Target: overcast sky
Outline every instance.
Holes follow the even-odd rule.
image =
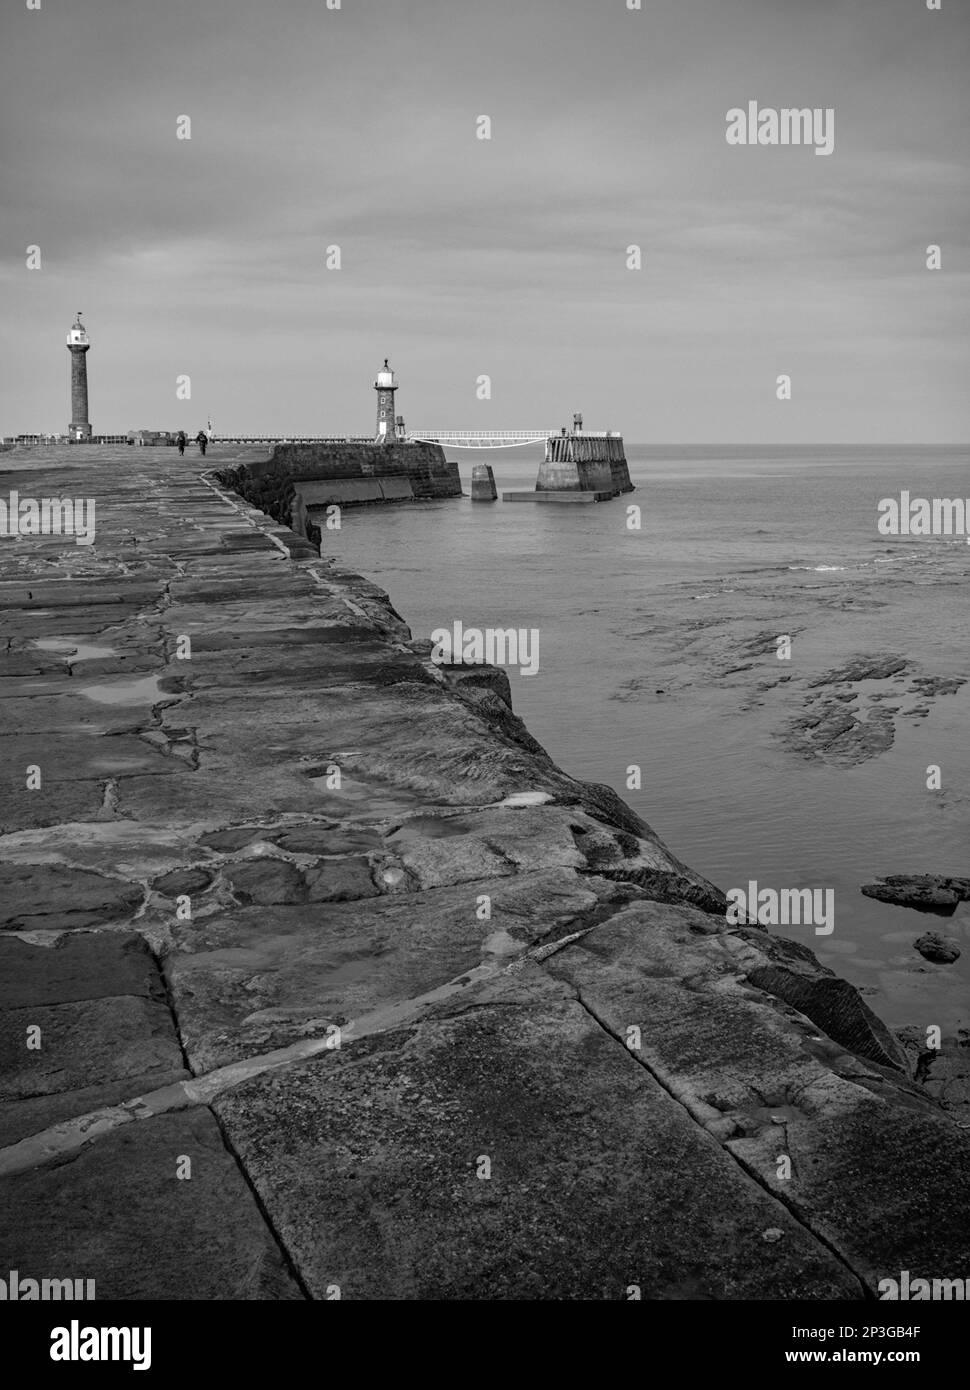
[[[966,441],[969,437],[968,9],[958,0],[929,13],[923,0],[645,0],[639,13],[622,0],[345,0],[332,12],[323,0],[40,0],[0,0],[2,191],[0,432],[66,429],[71,413],[66,333],[79,307],[89,330],[90,417],[96,432],[185,426],[192,434],[210,414],[216,431],[368,433],[374,426],[373,376],[387,355],[401,382],[397,405],[411,426],[547,427],[583,410],[588,428],[619,428],[631,442]],[[835,108],[835,153],[820,158],[809,148],[729,147],[726,112],[755,98],[762,106]],[[925,270],[927,244],[942,245],[943,271]],[[778,374],[792,375],[792,402],[775,399]],[[192,402],[175,400],[178,374],[191,375]],[[626,247],[642,247],[643,269],[628,271]],[[42,270],[26,269],[27,246],[41,246]],[[491,117],[492,140],[475,139],[478,116]],[[341,247],[342,269],[326,269],[326,247]],[[489,375],[493,399],[477,400],[476,378]],[[178,116],[191,116],[191,140],[176,140]]]

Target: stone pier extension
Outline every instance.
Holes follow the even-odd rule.
[[[610,433],[565,433],[547,438],[544,459],[539,467],[534,491],[511,491],[503,493],[503,500],[555,503],[576,503],[605,501],[634,490],[629,475],[622,436]]]
[[[0,541],[0,1056],[0,1271],[96,1279],[97,1298],[302,1299],[628,1299],[819,1299],[871,1297],[881,1277],[962,1276],[970,1269],[970,1143],[911,1077],[899,1046],[855,992],[799,948],[758,929],[727,927],[721,892],[678,860],[610,789],[577,782],[552,762],[513,713],[503,672],[437,669],[373,582],[320,560],[311,545],[201,471],[238,469],[250,456],[217,448],[209,458],[97,448],[4,453],[2,492],[96,498],[96,545],[55,537]]]

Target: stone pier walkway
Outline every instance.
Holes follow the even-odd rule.
[[[609,789],[577,783],[553,764],[510,710],[504,675],[484,668],[442,674],[373,583],[322,562],[309,544],[221,489],[198,459],[163,450],[94,447],[0,454],[0,495],[94,497],[97,543],[77,546],[71,537],[0,538],[0,1277],[95,1279],[98,1299],[629,1299],[867,1298],[884,1277],[970,1278],[970,1140],[912,1080],[907,1057],[850,986],[821,968],[809,951],[752,928],[727,928],[720,892],[683,866]],[[205,468],[239,464],[245,455],[216,449]]]

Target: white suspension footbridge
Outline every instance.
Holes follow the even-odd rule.
[[[479,449],[509,448],[540,443],[544,444],[551,438],[558,437],[565,432],[559,428],[547,429],[519,430],[408,430],[405,438],[410,442],[434,443],[454,448]],[[582,431],[582,436],[586,438],[599,438],[620,437],[614,432],[608,431],[598,432]]]
[[[559,433],[557,429],[513,430],[453,430],[408,430],[406,437],[409,442],[433,443],[449,447],[469,449],[491,449],[516,447],[545,442],[549,435]]]

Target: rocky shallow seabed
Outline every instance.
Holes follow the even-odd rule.
[[[7,488],[97,499],[97,545],[80,548],[69,538],[24,538],[0,543],[0,696],[3,713],[0,1166],[0,1265],[27,1275],[96,1278],[98,1298],[320,1298],[469,1299],[620,1299],[636,1283],[645,1299],[864,1298],[901,1270],[956,1277],[970,1268],[970,1137],[923,1083],[927,1064],[806,948],[754,927],[728,927],[721,892],[680,862],[610,788],[576,782],[552,762],[512,712],[505,675],[489,668],[437,670],[377,586],[320,559],[312,546],[169,450],[95,449],[5,454]],[[217,450],[212,467],[236,467],[248,456]],[[29,766],[42,770],[41,789],[26,789]],[[819,724],[832,724],[824,686]]]

